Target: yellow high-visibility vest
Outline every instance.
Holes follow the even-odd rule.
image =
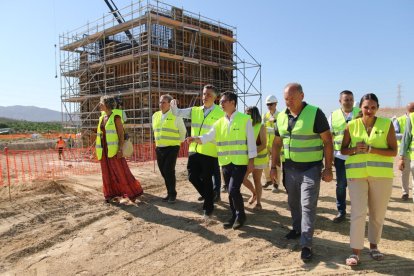
[[[163,122],[162,119],[162,111],[157,111],[153,116],[152,120],[152,124],[154,135],[154,139],[157,147],[161,145],[164,146],[176,146],[181,144],[179,131],[175,124],[176,117],[169,111]]]
[[[345,131],[347,123],[346,123],[344,115],[341,109],[339,109],[332,112],[332,117],[331,115],[332,123],[331,121],[333,132],[333,137],[334,149],[340,152],[342,143],[344,131]],[[360,110],[359,108],[353,108],[352,112],[353,116],[354,120],[357,116]]]
[[[288,130],[288,123],[289,119],[286,112],[282,112],[278,115],[277,126],[283,142],[283,155],[284,159],[289,159],[295,162],[310,162],[321,161],[323,157],[323,143],[320,134],[316,133],[313,131],[316,114],[318,108],[309,104],[304,107],[297,120],[294,127],[290,133]]]
[[[118,136],[115,124],[115,119],[114,121],[115,114],[116,113],[112,112],[105,125],[106,140],[108,153],[108,158],[112,158],[113,157],[117,154],[118,150],[119,144]],[[102,131],[100,128],[100,126],[105,115],[101,115],[99,119],[99,121],[97,129],[97,134],[95,146],[96,150],[97,159],[100,160],[102,159],[102,152],[103,150],[101,140]]]
[[[236,165],[248,165],[249,158],[248,157],[248,150],[246,130],[246,126],[247,122],[251,121],[250,116],[237,111],[233,119],[230,129],[229,128],[229,122],[225,116],[219,119],[215,125],[216,135],[216,142],[217,146],[219,166],[223,166],[232,163]]]
[[[275,137],[275,121],[271,122],[268,120],[273,116],[276,120],[279,113],[278,111],[274,111],[276,112],[272,115],[269,110],[263,117],[263,123],[265,124],[267,135],[267,145],[268,147],[272,147],[273,141]],[[272,128],[272,130],[271,130],[267,128]]]
[[[393,178],[393,157],[382,156],[377,154],[367,153],[362,153],[360,154],[350,155],[345,162],[346,172],[347,178],[357,178],[376,177]],[[351,140],[350,147],[355,147],[358,142],[364,142],[368,145],[376,148],[380,148],[384,149],[388,148],[387,142],[387,138],[391,123],[391,119],[378,117],[371,131],[370,137],[367,133],[361,118],[348,122],[348,126]]]
[[[210,130],[214,123],[224,116],[225,113],[221,109],[218,105],[214,105],[214,107],[204,119],[204,111],[202,106],[197,107],[193,107],[191,111],[191,136],[201,136],[206,133]],[[211,142],[204,144],[199,144],[192,142],[189,147],[189,152],[196,152],[213,157],[217,157],[217,148],[215,144]]]
[[[254,159],[254,164],[256,168],[264,168],[269,165],[267,165],[269,161],[269,159],[267,147],[265,147],[262,151],[258,152],[256,157]],[[260,130],[263,124],[259,123],[257,123],[254,127],[253,125],[254,135],[255,139],[258,140],[257,139],[260,134]]]

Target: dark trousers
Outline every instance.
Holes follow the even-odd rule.
[[[246,218],[244,207],[243,197],[242,196],[240,190],[243,180],[247,170],[247,165],[235,165],[232,163],[229,164],[222,167],[225,184],[228,187],[229,201],[232,214],[232,218],[242,220]]]
[[[220,167],[218,162],[218,158],[217,157],[214,169],[213,182],[213,189],[216,194],[220,194],[221,184],[221,176]]]
[[[341,214],[346,214],[346,191],[347,183],[345,165],[345,160],[340,159],[335,157],[334,161],[334,165],[336,170],[336,177],[337,181],[336,188],[336,201],[338,212]]]
[[[156,147],[156,153],[158,166],[162,176],[164,179],[168,194],[169,198],[176,198],[176,181],[175,170],[176,162],[180,146],[168,146],[166,147]]]
[[[204,199],[203,209],[205,213],[209,215],[213,212],[214,208],[214,202],[213,204],[214,196],[212,179],[217,159],[216,158],[198,153],[190,153],[188,160],[187,168],[188,172],[188,178],[189,180]]]

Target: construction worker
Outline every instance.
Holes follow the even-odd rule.
[[[332,112],[328,120],[333,138],[334,148],[334,164],[336,171],[336,178],[337,182],[336,187],[336,202],[338,213],[333,219],[333,223],[339,223],[345,221],[346,217],[346,191],[347,183],[345,165],[346,156],[341,154],[341,148],[343,136],[347,123],[358,116],[360,110],[358,107],[354,107],[354,97],[352,92],[348,90],[340,91],[339,98],[340,108]]]
[[[276,108],[278,101],[275,95],[269,95],[266,99],[266,103],[268,110],[263,116],[262,121],[266,128],[267,132],[267,148],[269,156],[269,160],[271,160],[272,145],[275,135],[275,125],[277,116],[279,113]],[[263,188],[266,188],[272,185],[272,192],[278,192],[278,188],[280,183],[281,169],[280,167],[277,167],[278,173],[278,178],[274,183],[271,178],[270,175],[269,163],[264,169],[265,179],[266,177],[266,182]]]
[[[399,164],[399,168],[402,172],[402,199],[406,202],[409,198],[409,175],[410,170],[413,178],[413,184],[414,182],[414,142],[413,144],[414,131],[413,124],[414,126],[414,102],[412,102],[407,105],[407,113],[397,119],[398,123],[398,128],[399,136],[397,133],[397,139],[399,147],[399,150],[398,150],[400,158]],[[414,194],[414,183],[413,185],[413,196]],[[400,140],[401,134],[403,134]],[[413,200],[414,202],[414,195]]]
[[[206,144],[211,141],[215,140],[217,147],[219,165],[222,167],[225,183],[228,187],[229,201],[231,212],[231,218],[223,226],[226,228],[238,229],[244,225],[246,221],[243,198],[240,192],[240,188],[247,171],[253,171],[254,167],[254,159],[257,155],[256,142],[250,116],[237,111],[237,95],[232,92],[226,92],[221,95],[220,104],[226,115],[219,119],[213,126],[208,133],[201,136],[192,136],[186,139],[190,142],[196,142],[199,144]]]
[[[56,143],[55,149],[56,147],[58,150],[58,157],[60,161],[63,156],[64,159],[64,154],[63,152],[66,145],[66,143],[63,139],[62,136],[59,136],[59,140]]]
[[[277,120],[275,132],[275,137],[272,149],[272,158],[271,175],[273,179],[277,179],[277,172],[276,167],[280,165],[280,152],[283,146],[284,161],[283,159],[283,183],[286,189],[288,196],[288,202],[290,209],[292,220],[293,229],[286,235],[286,239],[295,239],[300,237],[300,244],[302,248],[301,255],[301,259],[305,262],[311,260],[313,255],[312,250],[312,241],[314,230],[314,224],[316,216],[316,210],[320,187],[320,179],[330,183],[332,179],[333,145],[332,138],[327,119],[320,109],[303,101],[304,95],[301,84],[295,83],[289,83],[284,90],[284,97],[286,104],[286,110],[280,113]],[[325,160],[325,167],[322,172],[322,163],[323,157]]]
[[[188,178],[201,196],[200,200],[204,200],[203,206],[203,210],[205,218],[210,217],[214,209],[214,201],[220,201],[220,186],[213,187],[213,176],[218,162],[217,155],[217,149],[214,143],[207,143],[200,145],[194,142],[189,145],[189,154],[187,167],[188,173]],[[184,109],[178,109],[175,99],[171,103],[171,109],[173,114],[184,118],[191,119],[191,136],[200,136],[208,132],[216,121],[223,117],[224,113],[219,106],[214,104],[218,95],[216,87],[212,85],[204,85],[202,97],[203,106],[196,106]]]
[[[182,118],[173,115],[170,109],[170,104],[173,99],[170,95],[166,94],[161,96],[159,101],[160,111],[155,112],[152,117],[152,125],[156,147],[156,154],[158,166],[162,176],[163,176],[167,190],[167,195],[162,199],[164,202],[173,203],[176,201],[177,192],[176,191],[176,182],[175,167],[181,142],[184,141],[186,133],[186,129]]]

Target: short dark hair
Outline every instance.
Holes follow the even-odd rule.
[[[246,113],[250,113],[250,115],[252,119],[252,124],[253,126],[257,124],[257,123],[261,123],[262,120],[261,117],[259,109],[255,106],[250,106],[246,108]]]
[[[204,86],[203,89],[203,90],[206,89],[212,90],[215,94],[216,95],[218,94],[218,90],[217,89],[214,85],[210,84],[208,84]]]
[[[237,106],[237,96],[234,92],[230,91],[225,91],[227,92],[223,92],[221,95],[222,98],[223,96],[227,98],[226,99],[230,101],[234,101],[235,102],[235,106]]]
[[[339,96],[340,94],[340,98],[342,95],[352,95],[353,97],[353,92],[349,90],[342,90],[344,91],[340,92]]]

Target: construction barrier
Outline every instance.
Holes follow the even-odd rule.
[[[62,179],[71,175],[85,175],[98,173],[101,171],[100,164],[96,157],[94,147],[88,148],[68,148],[64,149],[62,158],[59,159],[58,150],[54,149],[25,151],[21,150],[10,150],[7,148],[0,152],[0,186],[8,185],[23,184],[38,180],[49,180]],[[154,145],[150,143],[146,144],[138,144],[134,145],[134,152],[132,156],[127,159],[129,166],[141,166],[147,162],[155,162],[156,158]],[[188,144],[183,142],[179,153],[179,157],[184,157],[188,156]]]

